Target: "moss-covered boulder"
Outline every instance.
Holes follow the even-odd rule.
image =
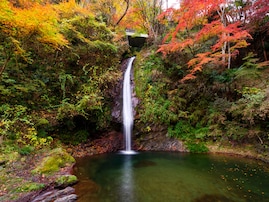
[[[59,171],[59,169],[67,166],[71,166],[74,162],[75,164],[75,159],[63,149],[61,148],[57,148],[49,152],[48,156],[42,159],[42,160],[32,172],[34,173],[47,174],[51,174],[55,172]]]
[[[55,181],[57,187],[65,188],[66,187],[74,184],[77,183],[78,180],[76,176],[74,175],[61,175],[63,176],[59,176]]]

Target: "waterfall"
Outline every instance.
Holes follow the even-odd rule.
[[[135,152],[131,150],[131,145],[133,122],[133,112],[132,97],[131,78],[131,70],[133,62],[135,58],[136,57],[133,57],[129,59],[128,63],[127,68],[124,75],[123,90],[123,113],[122,111],[123,117],[124,136],[125,140],[125,151],[122,152],[124,153],[131,154]]]

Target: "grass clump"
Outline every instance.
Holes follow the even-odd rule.
[[[45,185],[41,183],[29,182],[30,183],[25,183],[21,186],[16,189],[17,192],[27,192],[39,190],[44,188],[45,186]]]
[[[24,155],[28,155],[34,151],[34,147],[27,145],[25,146],[21,148],[20,147],[19,154]]]

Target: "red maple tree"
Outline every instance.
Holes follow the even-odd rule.
[[[209,63],[216,63],[219,65],[225,65],[230,69],[231,61],[231,57],[238,54],[238,49],[248,46],[247,39],[251,39],[251,35],[241,27],[242,21],[238,18],[234,18],[234,12],[238,12],[235,5],[231,7],[232,1],[224,0],[183,0],[181,6],[178,10],[168,10],[159,17],[161,19],[167,19],[168,13],[170,19],[176,23],[175,27],[171,29],[164,39],[163,43],[157,50],[165,55],[178,51],[190,51],[194,56],[188,63],[188,67],[190,68],[190,72],[181,81],[194,78],[197,71],[201,71],[204,66]],[[211,45],[209,50],[204,48],[201,44],[204,44],[209,41],[214,41],[209,44]]]

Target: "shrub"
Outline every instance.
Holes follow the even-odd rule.
[[[22,155],[28,155],[32,152],[34,151],[34,147],[27,145],[23,147],[19,150],[19,153]]]
[[[209,150],[204,143],[202,143],[198,142],[200,143],[188,142],[186,143],[187,147],[187,148],[190,152],[195,153],[204,153],[209,151]]]

